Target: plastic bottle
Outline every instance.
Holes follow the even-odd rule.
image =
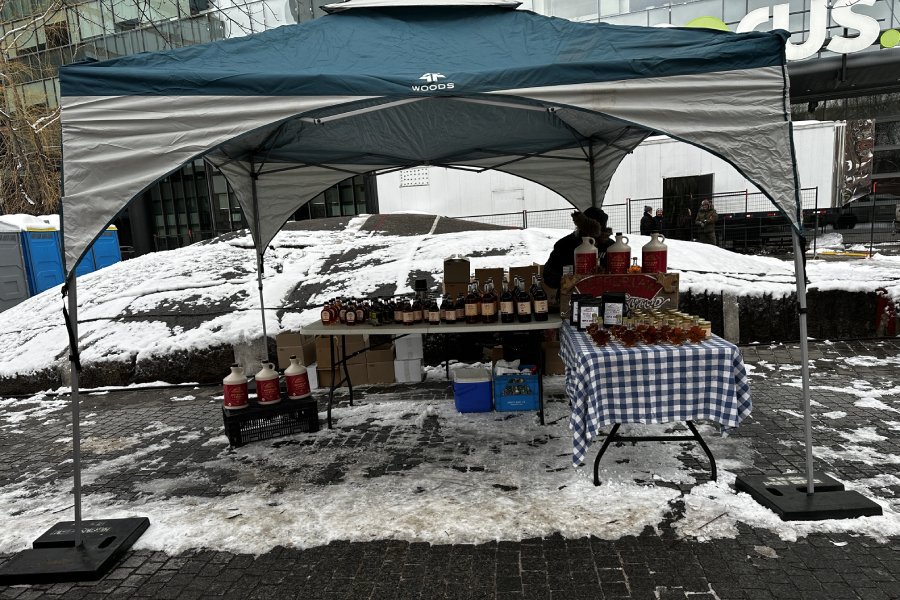
[[[655,232],[650,234],[651,240],[642,247],[642,272],[647,273],[666,273],[667,269],[667,247],[664,242],[666,238],[663,234]]]
[[[574,250],[574,275],[589,275],[595,273],[598,261],[598,252],[596,247],[594,238],[586,236],[582,238],[582,243]]]
[[[274,404],[281,401],[281,396],[278,373],[275,371],[273,362],[263,361],[261,370],[255,376],[257,399],[258,405],[267,405]]]
[[[306,367],[300,364],[296,356],[292,355],[290,358],[290,365],[285,369],[284,374],[287,393],[289,399],[301,399],[311,396],[310,384],[308,374]]]
[[[223,379],[224,394],[223,407],[230,410],[236,410],[248,407],[248,380],[244,373],[244,369],[239,364],[235,363],[230,366],[230,374]]]
[[[631,263],[631,249],[628,243],[629,239],[620,232],[617,232],[615,237],[616,241],[608,248],[606,253],[608,269],[609,274],[626,274]]]

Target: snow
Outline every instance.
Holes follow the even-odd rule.
[[[135,361],[182,351],[253,343],[262,333],[256,277],[255,253],[249,236],[245,235],[147,255],[113,265],[78,278],[79,326],[83,361]],[[554,243],[570,230],[540,229],[462,232],[449,234],[400,236],[361,230],[368,216],[355,217],[342,231],[281,231],[265,255],[264,277],[267,332],[271,336],[317,320],[319,304],[336,295],[365,297],[387,286],[400,294],[412,294],[410,273],[424,270],[440,280],[444,258],[456,254],[471,256],[472,269],[545,263]],[[681,291],[784,297],[795,291],[792,262],[774,258],[742,255],[709,245],[669,240],[669,270],[680,274]],[[33,373],[49,367],[66,367],[68,351],[58,288],[29,299],[4,312],[0,321],[0,378]],[[900,302],[900,257],[878,255],[874,258],[847,262],[809,260],[807,269],[811,289],[869,291],[883,288]],[[320,288],[307,305],[280,312],[300,284],[306,289]],[[165,314],[198,315],[191,326],[172,322]],[[635,256],[650,238],[633,234],[629,240]],[[17,223],[27,219],[8,217]]]

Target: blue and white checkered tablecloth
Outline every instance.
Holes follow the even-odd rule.
[[[714,335],[700,344],[687,343],[680,346],[669,344],[624,346],[616,340],[603,347],[597,346],[586,333],[563,323],[560,333],[560,353],[566,367],[566,387],[571,407],[570,428],[573,432],[573,465],[582,466],[590,442],[602,427],[616,423],[662,423],[691,420],[712,420],[725,427],[737,427],[751,411],[752,407],[749,383],[741,354],[736,346]]]

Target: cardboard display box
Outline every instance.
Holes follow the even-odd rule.
[[[422,381],[424,376],[421,359],[417,359],[401,360],[399,359],[394,361],[394,369],[395,379],[397,383],[409,383],[411,382],[418,383]]]
[[[444,260],[444,272],[443,281],[447,283],[469,283],[471,273],[469,260],[464,258],[449,258]]]
[[[476,268],[474,273],[474,279],[478,280],[480,288],[483,292],[484,286],[488,279],[492,279],[495,290],[502,290],[502,284],[504,280],[504,268],[494,268],[478,269]]]
[[[366,364],[368,384],[389,384],[395,382],[395,377],[394,360],[378,362],[371,362]]]
[[[397,360],[420,360],[424,357],[423,348],[423,338],[422,334],[410,334],[395,340],[395,355]]]
[[[460,293],[464,296],[468,293],[468,283],[453,283],[443,282],[443,290],[444,294],[448,295],[455,301]]]
[[[639,308],[648,309],[678,309],[679,273],[658,273],[657,274],[589,275],[567,275],[562,278],[560,293],[560,312],[563,317],[568,317],[571,292],[586,293],[600,298],[604,292],[624,292],[629,309]]]
[[[509,281],[511,286],[517,277],[522,278],[525,282],[526,289],[530,289],[532,282],[532,276],[534,275],[541,276],[542,265],[536,264],[536,263],[529,266],[509,267]]]

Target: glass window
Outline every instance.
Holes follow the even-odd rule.
[[[598,0],[549,0],[549,13],[555,16],[577,21],[586,20],[596,20],[599,15],[599,4]]]

